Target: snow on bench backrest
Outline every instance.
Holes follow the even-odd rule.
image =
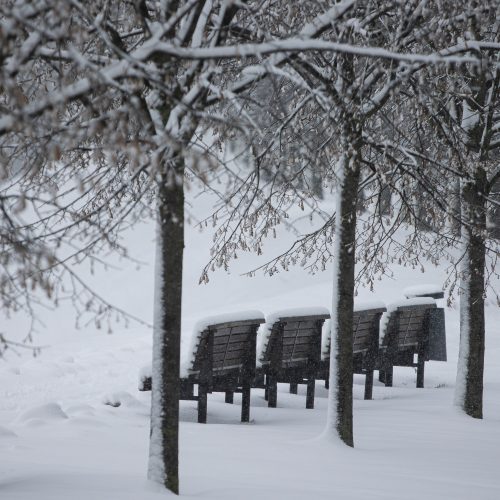
[[[354,304],[353,325],[353,353],[360,353],[366,351],[370,348],[371,339],[371,333],[374,326],[374,321],[379,321],[381,314],[387,310],[384,302],[380,301],[368,301],[366,302],[357,302]],[[330,354],[331,330],[331,320],[326,323],[323,331],[322,346],[322,359],[325,360],[329,358]]]
[[[200,342],[205,332],[206,333],[209,327],[218,327],[220,332],[215,334],[214,344],[218,346],[224,341],[219,340],[227,334],[227,329],[232,329],[234,334],[239,333],[236,327],[243,326],[249,332],[250,328],[241,324],[235,325],[239,322],[247,322],[250,324],[261,325],[265,320],[262,311],[250,310],[211,316],[202,319],[195,323],[193,328],[184,328],[181,337],[181,361],[180,374],[181,378],[186,378],[195,370],[194,365]],[[152,368],[150,363],[141,369],[139,375],[139,386],[140,390],[150,390],[151,386]],[[218,361],[220,367],[220,356],[214,356]],[[222,347],[217,347],[215,350],[221,351]],[[229,350],[235,346],[230,346]],[[231,327],[232,323],[235,327]],[[230,356],[226,358],[229,360]]]
[[[319,361],[321,332],[318,328],[318,321],[322,322],[330,317],[329,311],[322,307],[307,307],[284,310],[276,312],[267,316],[265,324],[260,327],[259,332],[257,354],[258,365],[268,364],[279,339],[281,328],[283,333],[282,362],[286,366],[307,361],[311,357],[317,357]]]
[[[439,299],[444,297],[444,293],[442,288],[440,285],[432,284],[424,284],[422,285],[417,285],[405,288],[403,291],[403,295],[408,299],[419,297],[429,297],[435,299]]]
[[[258,326],[265,321],[261,311],[243,311],[204,318],[195,325],[191,342],[191,348],[184,361],[188,374],[194,374],[198,372],[208,347],[212,349],[212,365],[214,372],[239,368],[249,356],[253,357],[252,347]],[[213,346],[206,345],[210,339],[210,333],[213,333]]]
[[[417,345],[420,338],[420,334],[423,330],[426,317],[426,313],[429,309],[436,308],[436,303],[434,299],[426,297],[421,297],[403,300],[392,303],[387,306],[387,312],[382,316],[381,325],[380,345],[384,347],[388,345],[391,336],[386,334],[397,328],[397,343],[398,347],[408,347]]]

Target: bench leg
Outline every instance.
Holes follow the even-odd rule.
[[[251,390],[249,386],[244,386],[242,389],[242,403],[241,418],[241,422],[249,422],[250,416],[250,398]]]
[[[180,399],[185,399],[192,400],[196,399],[194,395],[194,384],[183,380],[181,380],[180,383]]]
[[[145,377],[140,380],[140,381],[138,389],[140,391],[151,391],[152,389],[152,377]]]
[[[425,362],[424,357],[419,355],[418,357],[417,368],[417,376],[416,387],[419,388],[424,388],[424,364]]]
[[[297,394],[298,392],[298,384],[296,383],[290,383],[290,387],[289,390],[290,394]]]
[[[314,407],[315,385],[315,380],[314,378],[307,380],[307,384],[306,405],[306,409],[313,409]]]
[[[207,394],[208,390],[207,386],[203,385],[199,385],[198,388],[198,423],[207,423]]]
[[[365,385],[364,399],[366,400],[370,400],[372,399],[373,389],[374,375],[373,370],[369,370],[366,374]]]
[[[231,404],[233,404],[234,400],[234,392],[232,391],[226,391],[225,394],[225,402]]]
[[[392,387],[393,385],[393,366],[391,366],[384,370],[384,372],[385,376],[384,381],[386,387]]]
[[[277,404],[277,381],[275,377],[269,377],[268,388],[268,407],[276,408]]]

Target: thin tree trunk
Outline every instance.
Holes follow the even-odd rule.
[[[343,442],[349,446],[354,446],[353,433],[353,405],[352,401],[353,379],[353,363],[352,344],[354,293],[355,259],[355,239],[357,196],[360,172],[357,153],[350,157],[343,158],[339,163],[341,179],[337,209],[336,229],[337,246],[335,255],[336,263],[334,267],[334,289],[332,311],[332,328],[331,332],[330,387],[328,417],[328,428],[335,431]]]
[[[381,189],[379,196],[379,210],[380,216],[390,216],[391,212],[391,202],[392,194],[389,186],[387,185]]]
[[[451,220],[451,227],[452,235],[456,237],[460,237],[462,224],[461,223],[461,207],[460,182],[460,178],[452,179],[452,185],[451,210],[452,219]]]
[[[462,272],[462,294],[460,302],[461,312],[459,361],[458,365],[456,395],[456,403],[470,416],[476,418],[482,418],[483,397],[483,384],[485,337],[484,300],[485,283],[484,279],[485,257],[486,207],[483,195],[486,194],[486,175],[481,168],[477,173],[475,181],[464,186],[462,196],[465,224],[462,230],[465,245],[464,258],[464,264]]]
[[[151,429],[150,452],[148,478],[163,484],[174,493],[179,494],[178,453],[180,349],[181,327],[182,281],[183,250],[184,246],[184,168],[182,159],[177,161],[161,176],[158,187],[158,218],[156,268],[155,314],[153,354]]]

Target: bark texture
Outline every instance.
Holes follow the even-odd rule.
[[[353,381],[353,356],[352,345],[355,267],[355,242],[357,198],[359,184],[360,170],[357,152],[345,160],[344,177],[340,194],[340,228],[338,275],[333,279],[337,279],[337,296],[333,298],[337,303],[337,317],[332,319],[338,323],[333,325],[333,330],[336,334],[336,372],[337,400],[336,425],[338,434],[342,441],[349,446],[354,446],[353,431],[353,403],[352,399]]]
[[[467,313],[463,319],[466,323],[464,327],[468,333],[468,354],[466,362],[465,390],[463,402],[463,409],[465,413],[475,418],[482,418],[483,400],[483,382],[485,338],[484,300],[485,280],[484,270],[485,266],[486,209],[486,203],[483,195],[487,193],[487,181],[485,171],[479,168],[475,176],[475,182],[466,184],[463,189],[462,199],[465,218],[465,225],[462,231],[466,232],[469,245],[466,253],[469,285],[469,293],[461,299],[468,301],[465,305]]]
[[[153,386],[157,383],[161,384],[159,405],[161,409],[161,423],[162,459],[165,467],[163,484],[175,494],[179,493],[178,452],[179,418],[179,395],[181,320],[183,252],[184,248],[184,204],[183,161],[178,161],[176,165],[161,176],[158,189],[161,250],[162,269],[161,290],[163,313],[161,321],[161,336],[160,345],[154,346],[161,351],[161,380],[157,381],[153,378]]]

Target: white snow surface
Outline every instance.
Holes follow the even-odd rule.
[[[500,496],[500,475],[497,468],[500,445],[500,337],[496,332],[500,314],[492,296],[487,302],[483,421],[468,418],[453,405],[459,342],[459,315],[457,303],[445,308],[448,362],[426,362],[424,389],[415,389],[416,374],[412,368],[394,368],[394,388],[385,388],[375,377],[373,401],[363,401],[364,375],[354,375],[354,450],[320,437],[326,426],[328,393],[318,381],[314,410],[305,410],[305,386],[300,386],[298,395],[289,394],[287,385],[279,384],[278,408],[268,408],[261,389],[252,390],[250,424],[240,424],[241,395],[236,394],[233,406],[224,402],[224,393],[209,394],[207,425],[197,424],[196,401],[180,401],[180,496],[200,500],[358,500],[362,498],[393,500],[446,500],[497,500]],[[46,347],[35,359],[27,352],[8,352],[0,364],[0,499],[13,500],[156,500],[175,497],[146,479],[150,425],[150,394],[137,391],[137,373],[151,358],[152,331],[144,326],[115,324],[111,336],[89,325],[85,330],[75,330],[72,309],[63,307],[43,314],[46,328],[35,337],[35,342]],[[258,309],[265,313],[312,304],[330,309],[332,301],[332,267],[314,277],[298,267],[271,277],[258,275],[250,279],[240,275],[286,248],[293,237],[283,230],[265,246],[261,258],[241,254],[228,273],[216,272],[208,285],[197,286],[201,268],[207,259],[212,234],[187,226],[183,315],[183,331],[189,331],[199,318],[239,310]],[[88,274],[90,283],[113,302],[152,323],[153,312],[154,226],[136,226],[126,237],[132,254],[148,264],[137,270],[135,263],[115,262],[122,270]],[[362,302],[381,298],[386,304],[401,298],[404,287],[434,282],[445,283],[446,264],[436,268],[429,263],[425,274],[408,266],[393,266],[394,276],[377,282],[374,293],[361,287],[357,296]],[[14,340],[23,336],[29,319],[18,316],[2,320],[2,332]],[[202,199],[187,195],[194,220],[209,212]],[[312,229],[302,217],[302,234]]]
[[[424,284],[422,285],[412,286],[408,287],[403,290],[403,295],[409,299],[420,295],[427,294],[433,294],[438,293],[443,291],[442,286],[435,284]]]

